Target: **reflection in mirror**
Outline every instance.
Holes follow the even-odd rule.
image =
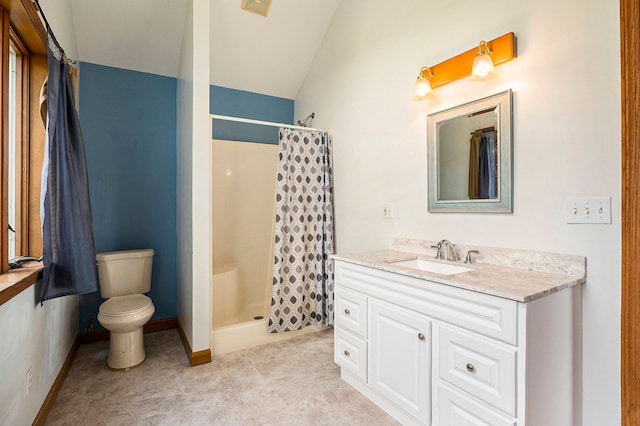
[[[436,212],[453,211],[512,212],[511,199],[511,90],[502,93],[428,116],[429,184],[429,211]]]
[[[439,167],[438,184],[438,200],[493,199],[497,198],[497,178],[499,171],[497,159],[496,117],[495,106],[485,110],[475,112],[438,123],[437,131],[439,136],[438,163]]]

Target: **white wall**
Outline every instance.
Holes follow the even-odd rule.
[[[385,248],[392,236],[450,240],[463,243],[583,255],[588,257],[588,280],[583,293],[583,416],[585,425],[617,424],[620,417],[619,341],[620,291],[620,144],[619,13],[617,2],[550,0],[522,2],[495,0],[476,2],[453,0],[447,2],[398,0],[393,2],[350,0],[341,3],[310,70],[296,98],[296,115],[315,110],[314,127],[328,128],[334,135],[336,234],[337,251],[344,253]],[[514,211],[513,215],[427,213],[426,114],[502,91],[508,88],[514,89]],[[489,40],[511,31],[516,34],[518,58],[497,68],[500,77],[486,82],[470,82],[468,78],[435,90],[435,98],[424,103],[411,100],[413,84],[422,65],[433,65],[473,47],[482,39]],[[567,225],[564,210],[567,197],[612,196],[613,225]],[[393,204],[394,219],[382,219],[382,204]]]
[[[25,290],[0,307],[0,339],[2,350],[0,350],[0,425],[30,425],[40,409],[67,356],[77,334],[78,326],[78,296],[69,296],[46,301],[41,308],[38,300],[41,286],[40,282]],[[32,386],[27,396],[26,387],[26,372],[30,367],[32,374]]]
[[[40,283],[36,283],[7,302],[0,307],[0,382],[0,425],[31,425],[61,368],[71,348],[78,331],[78,296],[69,296],[46,301],[42,307],[39,303]],[[56,37],[70,58],[77,58],[77,47],[69,0],[46,0],[41,3]],[[28,368],[32,370],[32,387],[27,396],[25,375]]]
[[[78,60],[79,58],[77,39],[75,30],[71,0],[41,0],[40,3],[43,10],[56,38],[65,51],[68,58]]]
[[[194,352],[209,349],[210,319],[210,286],[212,262],[211,249],[211,179],[210,162],[211,158],[210,127],[208,116],[209,104],[209,0],[192,0],[188,2],[181,53],[177,90],[177,181],[178,275],[178,317]]]
[[[177,85],[177,143],[177,233],[178,237],[177,258],[178,292],[178,318],[185,333],[192,345],[192,300],[193,296],[192,285],[192,238],[192,194],[192,156],[193,130],[192,126],[193,114],[193,2],[188,0]]]

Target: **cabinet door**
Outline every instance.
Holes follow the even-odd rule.
[[[370,354],[369,375],[371,387],[407,413],[426,425],[430,420],[430,371],[431,323],[425,316],[396,306],[375,300],[370,301]]]

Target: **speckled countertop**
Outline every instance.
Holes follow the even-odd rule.
[[[479,250],[472,265],[463,264],[462,260],[456,262],[449,262],[435,259],[435,250],[430,247],[437,242],[396,238],[392,240],[390,249],[386,250],[344,255],[333,255],[332,259],[374,268],[385,271],[404,275],[522,302],[528,302],[569,287],[585,283],[586,271],[586,258],[581,256],[567,255],[463,245],[456,245],[459,255],[463,260],[467,250]],[[474,270],[450,275],[439,274],[393,264],[396,262],[418,258],[434,262],[453,264],[472,268]]]

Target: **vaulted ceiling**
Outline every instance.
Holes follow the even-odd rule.
[[[292,99],[296,96],[340,0],[273,0],[268,18],[241,9],[242,0],[211,0],[210,80],[211,84]],[[173,77],[177,76],[187,4],[187,0],[40,0],[50,21],[57,21],[59,25],[72,25],[77,46],[65,47],[70,57],[76,52],[80,61]],[[57,26],[52,23],[55,32]]]

